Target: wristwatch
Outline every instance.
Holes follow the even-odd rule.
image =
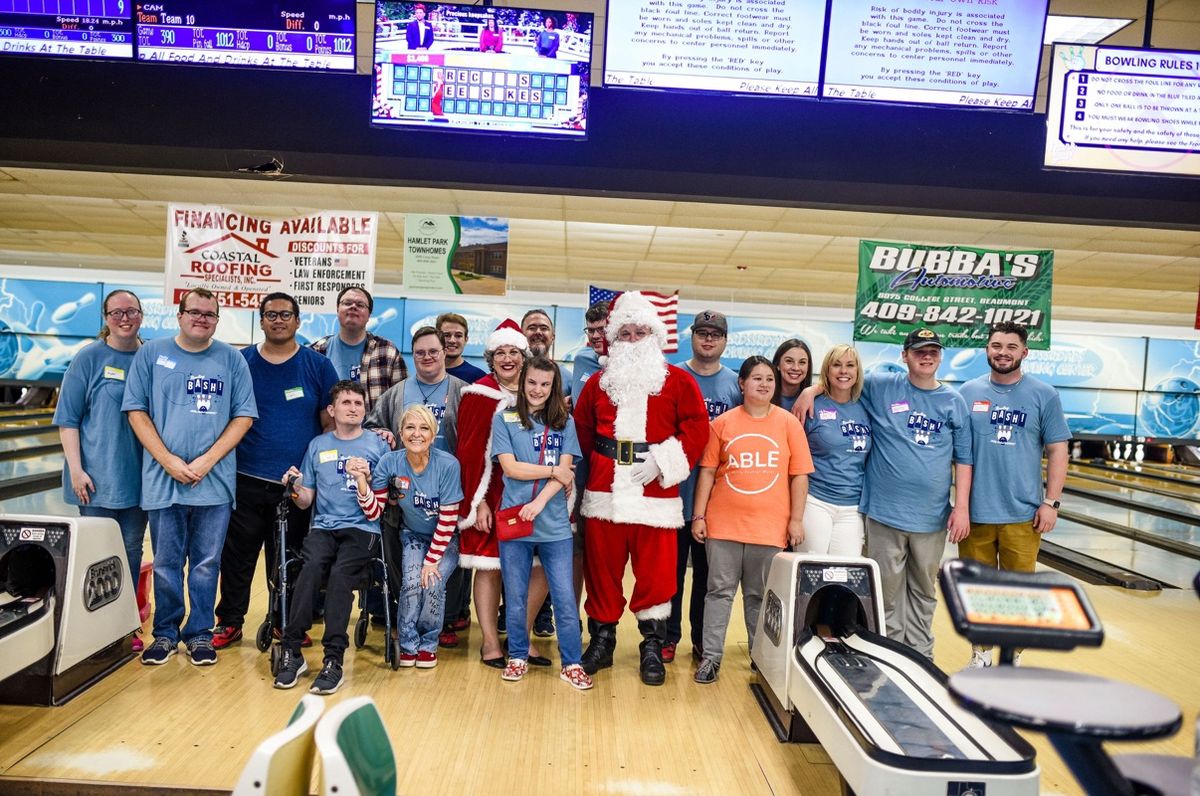
[[[1045,499],[1043,503],[1051,507],[1057,511],[1060,507],[1061,503],[1059,500],[1055,500]]]

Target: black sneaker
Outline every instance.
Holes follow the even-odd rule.
[[[301,653],[294,653],[289,650],[283,649],[278,671],[274,683],[274,687],[280,689],[290,689],[296,685],[300,676],[309,669]]]
[[[534,636],[543,638],[555,636],[555,627],[552,614],[549,611],[544,614],[537,614],[533,630]]]
[[[185,644],[190,657],[190,662],[194,665],[199,666],[212,665],[217,662],[217,655],[211,639],[202,637],[192,639]]]
[[[720,667],[720,662],[705,658],[701,662],[694,676],[694,682],[702,684],[710,684],[715,682],[718,678]]]
[[[343,669],[340,660],[326,659],[321,670],[310,689],[311,693],[322,695],[333,694],[340,688],[344,681]]]
[[[155,638],[153,643],[144,649],[141,656],[141,663],[145,665],[161,665],[166,663],[170,657],[177,653],[178,642],[165,638]]]

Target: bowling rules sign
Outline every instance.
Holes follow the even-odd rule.
[[[254,215],[221,206],[174,204],[168,206],[168,226],[166,248],[166,304],[175,305],[186,290],[203,287],[215,293],[220,307],[257,309],[263,296],[278,290],[295,296],[302,312],[335,313],[337,294],[347,286],[373,287],[378,223],[378,213],[355,211],[321,211],[306,215],[280,218]]]
[[[1028,346],[1032,349],[1050,348],[1053,254],[1051,250],[999,250],[954,246],[934,246],[862,240],[859,249],[859,263],[853,340],[900,344],[914,328],[927,327],[937,332],[947,348],[982,348],[986,345],[990,324],[1009,321],[1028,327]]]

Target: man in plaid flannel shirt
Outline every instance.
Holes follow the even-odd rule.
[[[373,310],[373,297],[364,287],[351,286],[343,289],[337,297],[338,334],[324,337],[310,344],[312,349],[328,357],[333,363],[339,379],[348,379],[362,384],[367,392],[367,411],[369,412],[377,399],[393,385],[407,378],[407,369],[400,352],[391,341],[367,332],[366,327]]]

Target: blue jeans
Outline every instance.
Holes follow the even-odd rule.
[[[88,505],[78,507],[80,515],[86,517],[103,517],[115,520],[119,525],[129,568],[130,577],[135,591],[139,580],[147,521],[147,512],[137,506],[120,509],[111,509]]]
[[[435,579],[428,589],[422,589],[419,576],[432,539],[405,529],[401,531],[401,579],[397,627],[400,646],[403,652],[410,654],[422,651],[436,653],[439,633],[442,629],[446,606],[446,581],[457,567],[459,556],[459,541],[457,533],[451,540],[437,566],[441,580]]]
[[[508,637],[509,657],[515,659],[529,659],[529,641],[526,623],[527,603],[533,555],[536,551],[548,580],[551,600],[557,617],[556,629],[561,663],[563,667],[579,663],[582,655],[582,645],[573,579],[574,539],[568,538],[559,541],[540,543],[521,541],[503,541],[499,543],[506,609],[506,626]]]
[[[176,505],[148,511],[154,557],[154,637],[187,642],[196,638],[211,639],[220,559],[231,510],[230,504],[207,506]],[[183,588],[185,562],[188,568],[187,582],[189,611],[187,622],[180,630],[185,611]]]

